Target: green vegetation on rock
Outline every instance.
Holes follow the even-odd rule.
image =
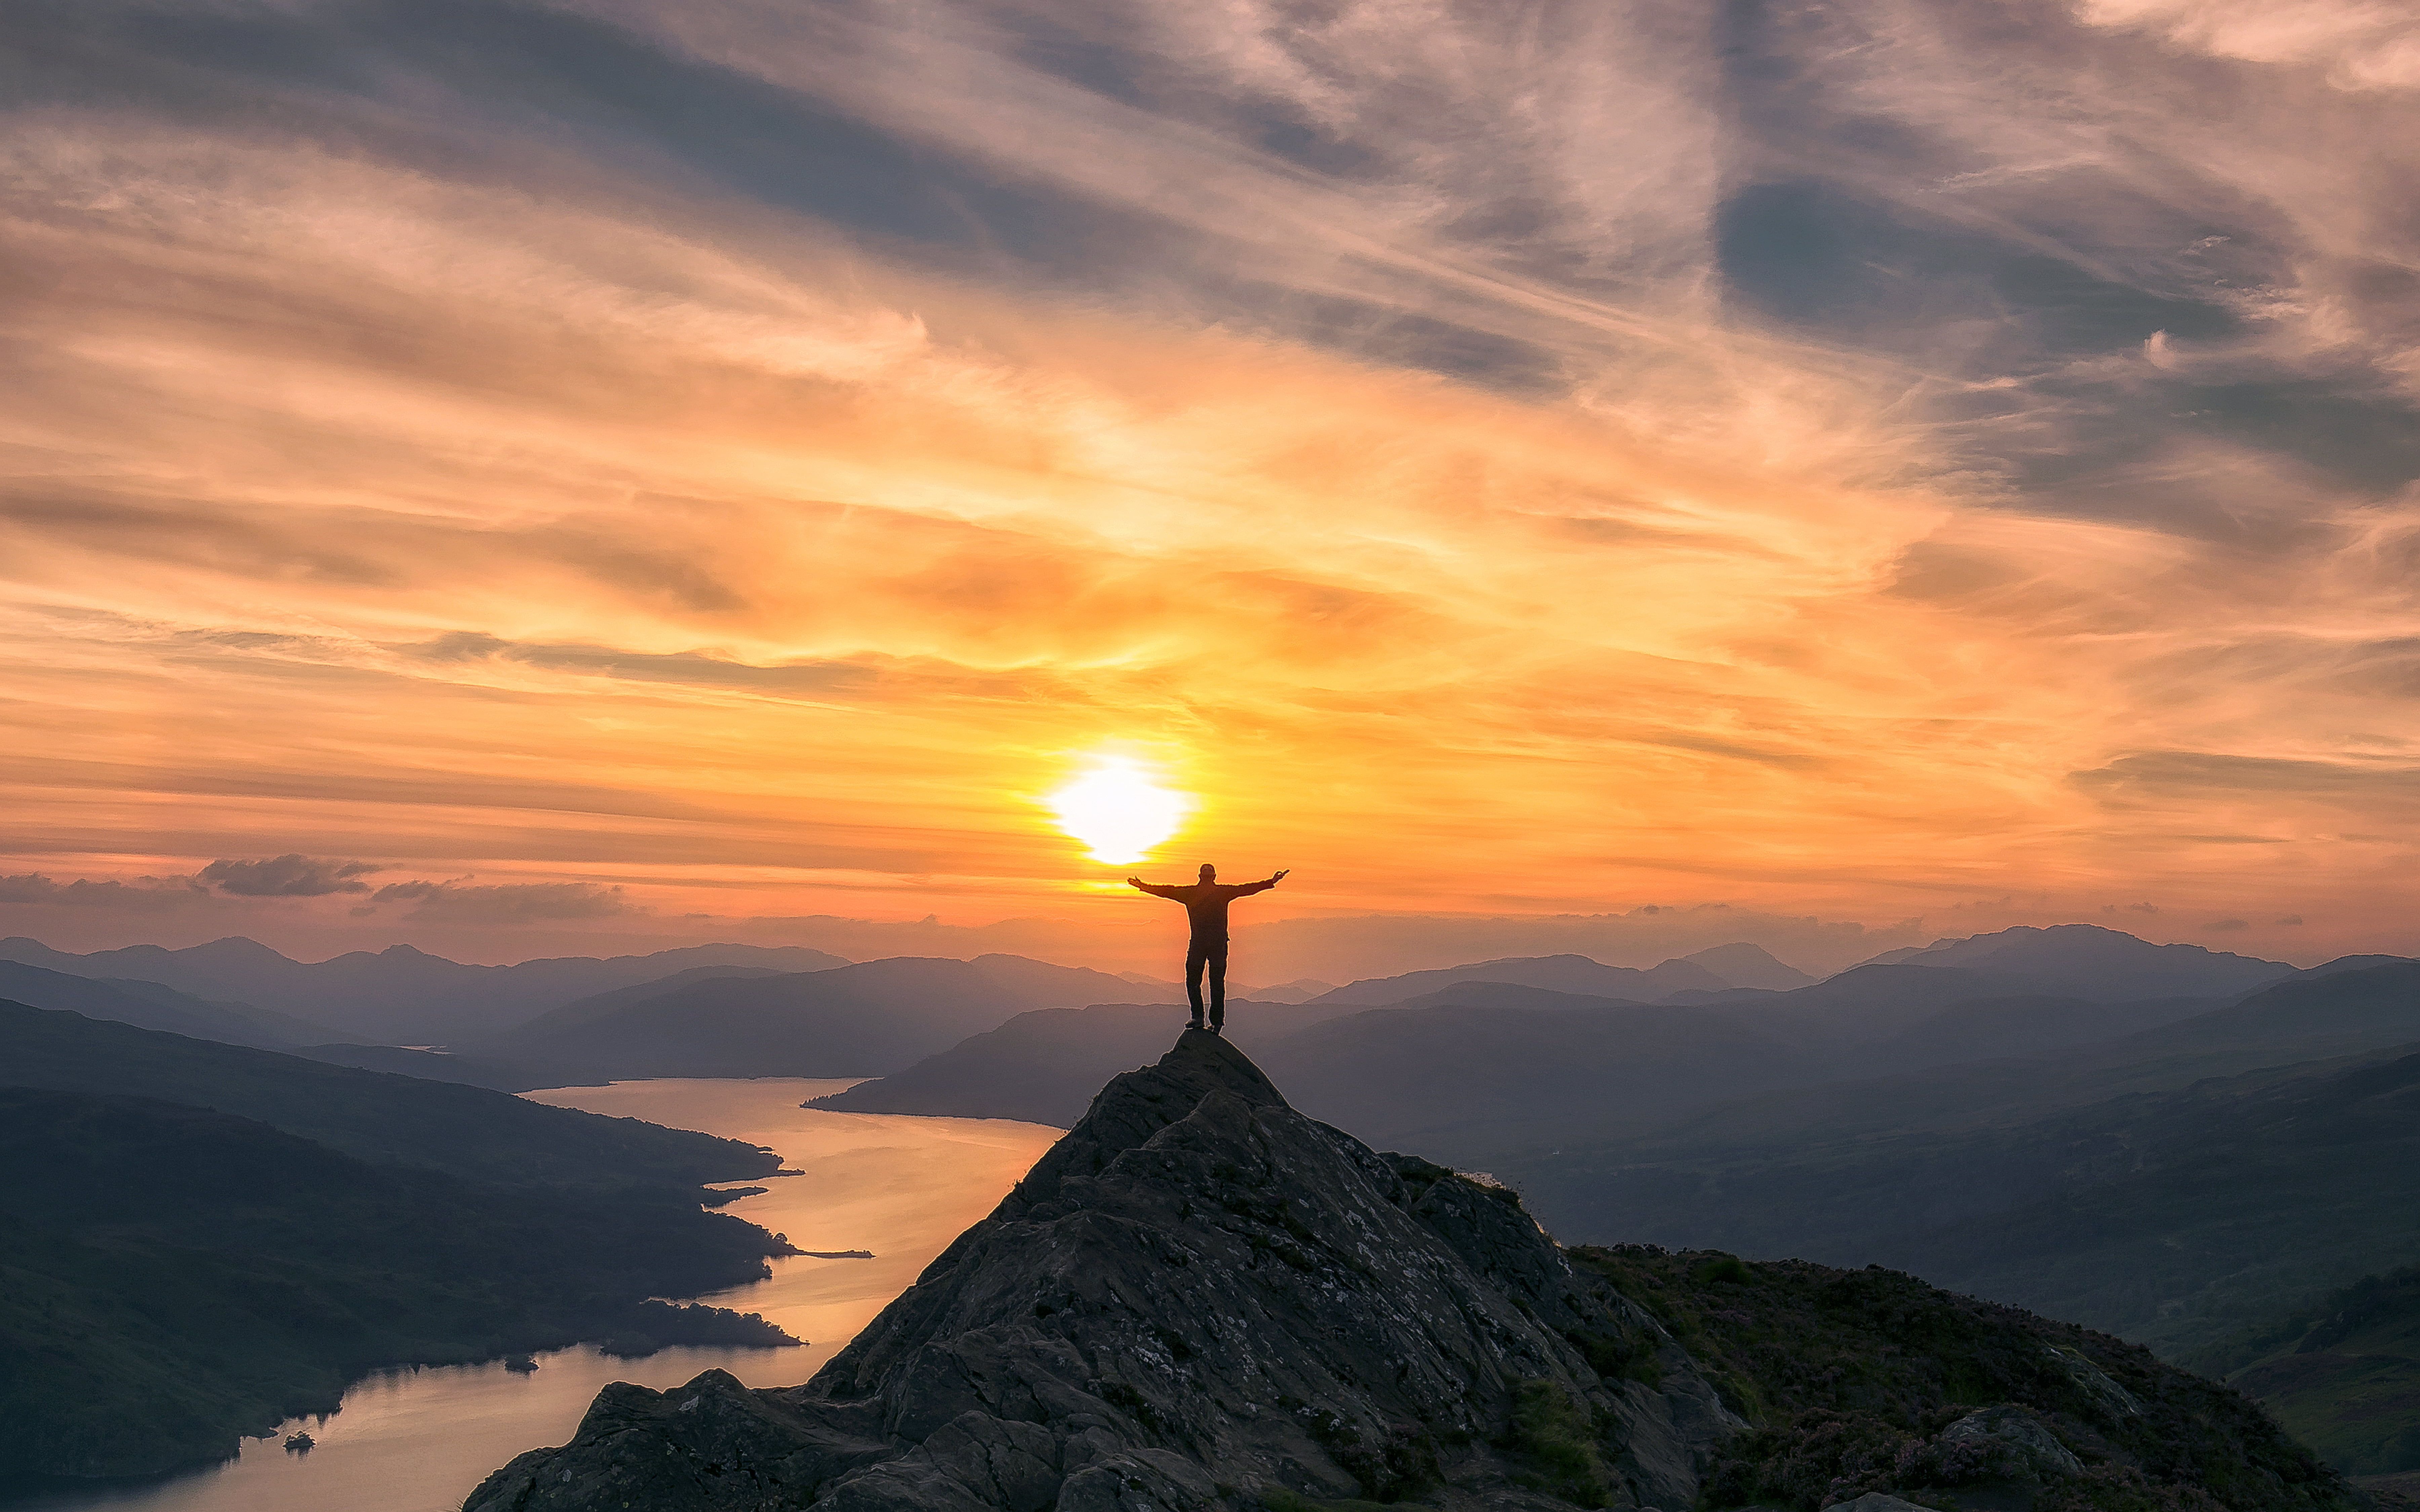
[[[1874,1490],[1940,1504],[1998,1488],[2024,1487],[2037,1512],[2311,1512],[2353,1505],[2345,1483],[2239,1394],[2159,1361],[2144,1349],[2099,1333],[1946,1291],[1879,1267],[1849,1272],[1798,1261],[1744,1262],[1724,1254],[1621,1246],[1572,1250],[1575,1264],[1607,1280],[1663,1321],[1752,1428],[1724,1444],[1707,1473],[1704,1504],[1714,1508],[1760,1504],[1807,1512]]]
[[[1606,1431],[1587,1407],[1552,1381],[1532,1380],[1520,1382],[1515,1394],[1511,1444],[1538,1467],[1532,1479],[1535,1487],[1583,1508],[1606,1507],[1610,1491],[1609,1478],[1601,1445]]]

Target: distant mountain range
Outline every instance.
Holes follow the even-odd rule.
[[[387,1044],[443,1044],[491,1034],[578,998],[665,977],[697,966],[744,966],[793,973],[846,964],[846,958],[805,948],[710,945],[611,958],[568,957],[535,960],[501,966],[464,964],[400,944],[379,952],[355,951],[318,963],[300,963],[253,940],[232,937],[178,950],[145,945],[81,954],[56,950],[29,938],[0,938],[0,959],[88,978],[138,980],[204,999],[246,1005],[327,1026],[310,1040],[357,1040]]]
[[[2352,957],[2306,971],[2080,928],[1955,943],[1786,991],[1729,990],[1655,1005],[1442,972],[1388,980],[1392,987],[1456,980],[1387,1007],[1338,1001],[1238,1007],[1232,1032],[1306,1112],[1370,1140],[1493,1171],[1519,1183],[1554,1229],[1575,1239],[1658,1242],[1910,1269],[1938,1281],[2186,1350],[2361,1273],[2420,1255],[2420,961]],[[822,1101],[832,1108],[1004,1117],[1072,1125],[1102,1071],[1142,1062],[1168,1032],[1168,1016],[1138,1006],[1028,1013],[905,1071]],[[1587,967],[1548,959],[1476,964],[1470,971],[1546,976]],[[2112,982],[2162,995],[2114,1000]],[[2238,987],[2198,997],[2180,988]]]
[[[881,1029],[796,1001],[705,984],[819,973],[851,964],[822,950],[723,944],[612,958],[563,957],[496,966],[464,964],[402,946],[305,964],[241,937],[176,950],[145,945],[76,955],[23,937],[0,940],[0,964],[23,999],[222,1041],[309,1051],[346,1063],[406,1066],[375,1047],[446,1047],[455,1057],[416,1063],[424,1072],[493,1087],[540,1085],[546,1077],[672,1073],[653,1066],[729,1066],[778,1041],[786,1065],[797,1064],[807,1037],[838,1035],[818,1066],[853,1062],[858,1070],[902,1070]],[[2118,932],[2080,925],[1944,941],[1868,963],[1973,971],[1993,979],[2000,995],[2113,1002],[2153,997],[2217,997],[2291,974],[2292,967],[2185,946],[2153,946]],[[1610,966],[1579,955],[1501,959],[1333,986],[1307,980],[1262,990],[1265,1001],[1388,1007],[1485,982],[1628,1002],[1730,1005],[1807,990],[1816,980],[1752,945],[1736,942],[1642,969]],[[1065,978],[1073,968],[1034,962],[1022,983],[1004,964],[1023,957],[984,956],[1009,1010],[1180,997],[1176,983],[1130,975]],[[892,992],[877,1010],[920,1055],[947,1047],[950,1028],[983,1033],[1009,1015],[961,1011],[970,985],[934,980],[921,1005]],[[622,1011],[687,992],[676,1010],[705,1015],[685,1033],[651,1033]],[[582,1048],[569,1031],[580,1022],[620,1040]],[[810,1014],[785,1030],[747,1022],[768,1006],[774,1016]],[[1863,994],[1881,979],[1842,973]],[[101,988],[78,989],[56,978],[85,979]]]
[[[1377,1006],[1397,1003],[1467,981],[1489,981],[1639,1002],[1652,1002],[1675,992],[1695,989],[1719,992],[1740,986],[1691,962],[1674,959],[1646,970],[1608,966],[1584,956],[1568,954],[1544,957],[1502,959],[1353,982],[1312,1000],[1326,1004]]]
[[[329,1027],[244,1003],[209,1001],[155,982],[125,979],[97,979],[0,959],[0,998],[227,1043],[283,1049],[334,1039]]]
[[[2020,926],[1993,933],[1885,952],[1865,964],[1962,967],[2028,979],[2046,990],[2096,1001],[2118,1001],[2158,996],[2224,996],[2242,993],[2295,973],[2291,965],[2187,945],[2152,945],[2122,932],[2091,925],[2073,924],[2042,928]]]
[[[628,989],[572,1003],[512,1029],[464,1045],[469,1054],[571,1079],[659,1076],[864,1076],[897,1072],[1031,1009],[1129,999],[1136,985],[1121,977],[994,954],[972,960],[898,958],[801,973],[696,980],[665,991]]]
[[[2213,999],[2166,998],[2116,1005],[2040,995],[2029,979],[1947,967],[1867,965],[1791,992],[1730,991],[1711,1002],[1650,1004],[1496,980],[1460,980],[1381,1009],[1359,1007],[1339,991],[1295,1010],[1265,1005],[1235,1012],[1233,1031],[1311,1113],[1374,1141],[1478,1160],[1543,1130],[1562,1140],[1649,1126],[1747,1094],[1993,1057],[2033,1054],[2120,1035],[2213,1010]],[[1067,1126],[1083,1114],[1085,1088],[1146,1057],[1167,1026],[1147,1012],[1101,1007],[1082,1013],[1030,1014],[893,1075],[862,1085],[820,1104],[861,1110],[1010,1117]],[[1470,970],[1532,967],[1548,980],[1585,978],[1568,957],[1475,965]],[[1460,972],[1414,973],[1388,982],[1419,986]]]

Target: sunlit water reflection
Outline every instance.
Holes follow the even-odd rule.
[[[801,1101],[852,1085],[848,1080],[765,1079],[750,1081],[659,1080],[530,1092],[538,1101],[721,1134],[773,1148],[800,1175],[756,1181],[769,1190],[722,1209],[787,1236],[802,1250],[871,1250],[875,1258],[776,1260],[772,1278],[703,1299],[765,1316],[810,1344],[783,1350],[674,1349],[636,1362],[609,1359],[585,1347],[539,1356],[535,1373],[515,1375],[499,1364],[396,1371],[356,1384],[334,1417],[286,1423],[272,1439],[245,1442],[240,1458],[212,1470],[141,1485],[73,1489],[6,1501],[9,1512],[111,1507],[158,1512],[452,1512],[485,1475],[525,1449],[565,1443],[599,1386],[625,1380],[660,1389],[685,1381],[706,1367],[723,1367],[752,1386],[793,1384],[809,1377],[969,1225],[987,1212],[1060,1133],[1015,1122],[830,1113],[799,1108]],[[317,1444],[306,1456],[287,1453],[283,1438],[306,1427]]]

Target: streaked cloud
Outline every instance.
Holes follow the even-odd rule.
[[[1311,914],[1602,915],[1717,903],[1889,928],[2022,894],[2036,918],[2160,902],[2177,920],[2314,917],[2297,950],[2399,940],[2382,883],[2407,869],[2420,460],[2420,156],[2394,13],[2369,8],[1861,2],[1834,8],[1070,5],[312,5],[91,6],[34,15],[20,44],[44,62],[0,149],[8,349],[0,544],[11,853],[59,888],[194,874],[264,854],[387,857],[364,929],[631,919],[1067,916],[1128,928],[1032,801],[1105,749],[1146,754],[1203,801],[1170,859],[1298,868],[1287,906]]]
[[[612,918],[639,911],[623,898],[621,888],[577,883],[485,884],[420,881],[387,885],[379,888],[363,913],[389,903],[410,903],[406,919],[442,924],[518,925],[538,922]]]
[[[381,866],[367,862],[307,857],[298,853],[262,859],[215,859],[199,870],[195,885],[212,887],[226,894],[250,897],[316,897],[338,894],[364,894],[372,888],[359,878],[385,870]]]

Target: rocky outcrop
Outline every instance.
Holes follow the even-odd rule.
[[[1992,1476],[2037,1483],[2084,1474],[2085,1465],[2039,1420],[2020,1407],[1999,1406],[1973,1412],[1944,1429],[1935,1441],[1944,1459],[1972,1468],[1965,1473],[1974,1479]]]
[[[1157,1065],[1118,1076],[992,1215],[970,1229],[805,1386],[752,1392],[717,1370],[666,1394],[618,1384],[602,1392],[569,1445],[521,1456],[472,1495],[465,1512],[931,1509],[935,1512],[1245,1512],[1289,1497],[1409,1499],[1436,1509],[1686,1508],[1711,1453],[1742,1426],[1661,1325],[1598,1277],[1577,1272],[1509,1191],[1408,1156],[1385,1155],[1296,1112],[1232,1043],[1190,1030]]]

